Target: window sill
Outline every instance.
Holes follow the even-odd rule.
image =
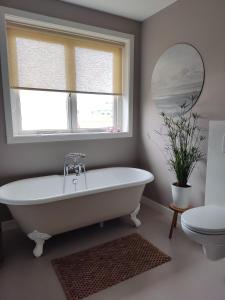
[[[7,143],[10,144],[31,143],[56,142],[65,141],[87,140],[111,139],[118,138],[125,138],[132,137],[132,134],[128,132],[110,133],[105,132],[101,132],[99,133],[75,133],[45,134],[34,135],[18,136],[8,136],[7,139]]]

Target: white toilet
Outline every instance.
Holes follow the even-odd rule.
[[[210,121],[209,128],[208,146],[207,165],[206,187],[205,194],[205,206],[195,208],[188,210],[182,214],[181,219],[182,228],[189,238],[202,245],[205,255],[211,260],[217,260],[225,258],[225,121]]]
[[[213,205],[208,205],[204,206],[191,209],[183,213],[181,217],[181,222],[182,228],[189,238],[202,245],[204,252],[208,259],[213,260],[217,260],[225,258],[225,206]]]

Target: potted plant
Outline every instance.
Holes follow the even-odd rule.
[[[201,130],[199,126],[199,114],[191,112],[185,115],[181,114],[176,117],[169,116],[164,113],[161,113],[166,131],[165,135],[167,140],[166,146],[166,150],[168,154],[168,162],[171,170],[175,173],[177,181],[172,184],[172,191],[173,201],[176,207],[181,208],[186,208],[189,206],[191,190],[191,186],[189,185],[188,181],[198,161],[202,160],[205,156],[201,150],[201,145],[205,137],[201,135]]]

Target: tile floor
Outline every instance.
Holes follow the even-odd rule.
[[[143,225],[138,229],[133,228],[126,220],[115,220],[106,223],[103,229],[96,225],[83,229],[78,230],[55,237],[48,241],[45,247],[44,256],[38,259],[33,258],[32,253],[33,243],[26,238],[20,230],[16,229],[4,232],[5,261],[0,270],[0,300],[67,300],[50,263],[51,259],[67,255],[134,232],[138,232],[144,237],[172,257],[172,261],[110,288],[85,299],[94,300],[176,300],[225,300],[225,260],[214,262],[208,261],[203,255],[200,246],[188,240],[181,230],[177,229],[172,240],[168,240],[169,220],[165,216],[143,205],[141,211],[140,215]]]

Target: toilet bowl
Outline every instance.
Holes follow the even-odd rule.
[[[206,205],[208,206],[199,207],[191,209],[183,213],[181,217],[181,222],[182,228],[189,238],[202,245],[204,254],[211,260],[217,260],[225,258],[225,207],[212,205]]]

